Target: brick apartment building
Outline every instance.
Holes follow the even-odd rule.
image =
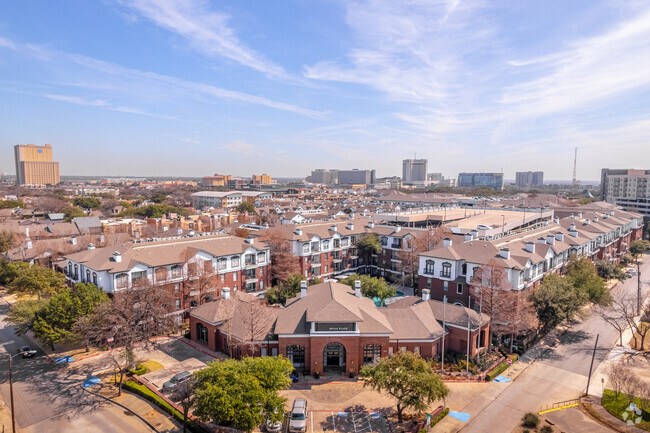
[[[65,274],[70,283],[84,282],[95,284],[110,295],[118,294],[120,290],[141,282],[149,282],[169,291],[174,300],[174,313],[179,315],[179,320],[189,309],[221,296],[221,287],[228,287],[236,291],[255,293],[265,290],[270,285],[270,258],[269,249],[265,244],[228,235],[201,236],[197,235],[174,239],[150,241],[136,241],[126,244],[102,248],[91,247],[87,250],[65,256]]]
[[[361,296],[360,289],[331,281],[300,289],[301,293],[287,302],[286,307],[259,306],[256,315],[265,315],[267,320],[252,334],[246,322],[251,303],[259,302],[254,298],[241,293],[232,296],[224,289],[224,297],[218,301],[205,304],[190,312],[191,339],[215,351],[221,351],[237,357],[247,354],[255,356],[274,356],[281,354],[292,360],[295,368],[318,373],[337,372],[358,374],[359,368],[398,351],[409,351],[421,354],[424,358],[431,358],[441,353],[443,334],[445,341],[445,349],[467,353],[468,339],[470,354],[473,358],[485,346],[489,328],[489,317],[467,308],[431,300],[426,289],[421,297],[403,297],[385,307],[377,307],[372,300]]]

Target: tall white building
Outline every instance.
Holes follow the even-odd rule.
[[[403,161],[403,170],[402,181],[404,184],[417,185],[425,185],[427,181],[428,163],[427,159],[407,159]]]
[[[623,209],[640,213],[650,218],[650,170],[624,169],[602,169],[601,176],[601,190],[602,200],[623,207]]]

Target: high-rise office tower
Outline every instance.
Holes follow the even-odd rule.
[[[419,185],[424,185],[427,180],[427,169],[428,163],[426,159],[407,159],[403,161],[403,170],[402,181],[404,184]]]
[[[53,161],[51,145],[37,146],[32,143],[27,145],[14,145],[17,182],[18,185],[55,185],[60,182],[59,171],[59,163]]]

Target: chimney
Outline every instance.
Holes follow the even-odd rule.
[[[301,298],[305,298],[307,295],[307,282],[303,280],[301,283],[300,288],[301,286],[301,292],[300,296]]]
[[[535,251],[535,243],[531,241],[527,241],[526,244],[525,249],[527,252],[534,253]]]
[[[254,238],[250,237],[246,239],[245,238],[245,242],[252,245],[253,243],[254,245]]]
[[[166,225],[165,224],[162,228],[163,232],[169,231],[167,230],[170,228]]]
[[[228,287],[223,287],[221,290],[221,295],[223,299],[230,299],[230,288]]]
[[[375,225],[373,221],[369,221],[367,227],[372,229],[372,227],[373,229]]]
[[[448,247],[452,246],[452,240],[449,238],[447,237],[443,239],[443,247]]]
[[[122,261],[121,253],[120,253],[117,251],[116,250],[113,254],[113,260],[118,263]]]
[[[354,230],[354,224],[350,222],[349,224],[348,222],[347,229],[351,230]]]
[[[558,217],[554,217],[553,221],[555,224],[559,224],[559,219]]]
[[[477,239],[478,237],[478,230],[474,229],[472,230],[471,231],[471,232],[473,239]]]
[[[564,240],[564,233],[560,232],[557,232],[555,236],[556,240],[560,242],[563,242]]]
[[[550,235],[547,235],[546,242],[547,244],[554,245],[555,243],[555,238],[552,234],[548,234]]]
[[[576,229],[575,223],[571,223],[570,228],[569,226],[569,231],[575,231]]]
[[[423,289],[422,292],[422,301],[429,301],[430,299],[430,290],[428,289]]]
[[[25,227],[26,237],[29,238],[29,227]]]
[[[295,234],[299,236],[302,236],[302,229],[300,228],[296,228],[295,230]]]
[[[73,245],[77,245],[77,240],[76,236],[72,236],[70,239],[70,243]]]
[[[396,226],[394,232],[397,233],[401,231],[401,226]]]
[[[360,280],[355,280],[354,285],[355,283],[355,296],[359,298],[361,297],[361,284]]]
[[[182,236],[183,232],[183,230],[180,226],[178,229],[177,227],[177,234],[178,236]]]
[[[139,239],[140,238],[140,234],[139,231],[134,231],[133,234],[135,239]]]
[[[537,241],[537,243],[541,244],[545,244],[546,242],[545,238],[543,237],[539,237]]]
[[[31,239],[28,237],[26,240],[26,247],[27,249],[31,249],[33,248],[33,244]]]
[[[611,216],[614,216],[615,215],[615,211],[613,210],[611,210],[610,213]]]
[[[510,258],[510,252],[509,248],[505,247],[500,249],[500,257],[506,260],[509,260]]]
[[[587,218],[584,223],[585,225],[589,225],[591,222],[589,218]]]
[[[100,243],[104,243],[105,241],[105,235],[102,233],[101,232],[99,239]]]
[[[89,249],[87,250],[93,250],[95,249],[95,245],[93,243],[89,243],[87,248]]]
[[[582,212],[578,212],[577,216],[579,217],[577,218],[582,218],[583,215]]]
[[[194,230],[190,230],[192,231],[189,231],[188,235],[192,237],[193,236],[195,235],[195,231]]]
[[[464,234],[464,241],[467,242],[472,240],[473,238],[472,234],[468,232]]]
[[[572,237],[577,237],[578,235],[578,233],[574,224],[573,224],[570,226],[569,233]]]
[[[596,223],[597,223],[599,219],[596,215],[596,217],[594,217],[593,222]]]
[[[331,231],[336,232],[337,232],[337,227],[336,225],[332,225],[330,228]]]

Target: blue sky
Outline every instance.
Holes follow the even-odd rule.
[[[401,160],[415,155],[429,159],[429,171],[456,177],[459,171],[503,171],[508,179],[518,170],[544,170],[546,180],[571,178],[574,146],[578,146],[578,177],[585,180],[599,179],[600,168],[650,168],[650,4],[646,1],[465,1],[239,0],[235,1],[167,0],[77,0],[4,2],[0,23],[0,171],[14,173],[12,145],[52,143],[62,174],[203,176],[214,172],[246,176],[264,171],[274,176],[305,176],[314,168],[376,168],[378,176],[401,175]]]

